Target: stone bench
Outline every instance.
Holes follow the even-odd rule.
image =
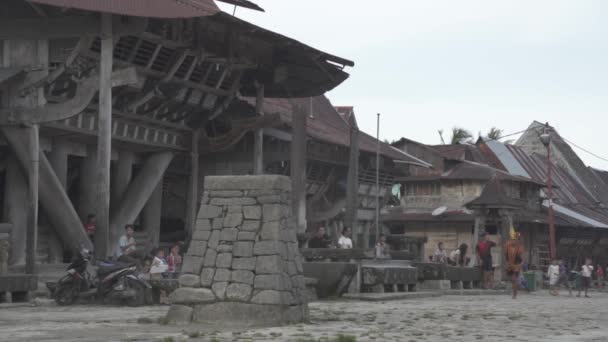
[[[371,260],[361,262],[361,285],[360,292],[372,292],[376,293],[395,292],[415,292],[418,278],[417,272],[417,268],[412,266],[409,261],[393,260]]]
[[[444,290],[455,289],[470,289],[478,287],[482,279],[481,270],[477,267],[470,267],[450,266],[446,264],[434,263],[413,263],[418,269],[418,282],[424,287],[430,289]]]
[[[20,299],[23,301],[29,301],[29,292],[37,290],[38,280],[38,276],[26,274],[5,274],[0,276],[0,297],[3,302],[10,303]]]
[[[373,250],[358,248],[349,249],[327,248],[301,248],[300,252],[306,261],[321,261],[326,260],[348,262],[352,260],[370,259],[374,257]]]

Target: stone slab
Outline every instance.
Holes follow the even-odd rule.
[[[398,300],[417,299],[438,297],[442,296],[442,292],[397,292],[393,293],[347,293],[342,296],[342,298],[349,299],[364,301],[379,301]]]
[[[276,305],[263,305],[235,302],[219,302],[214,304],[202,305],[197,305],[194,307],[193,322],[200,323],[209,323],[230,321],[239,326],[273,326],[303,322],[308,321],[308,307],[305,305],[284,306]]]
[[[172,292],[169,297],[169,301],[173,304],[191,304],[210,303],[215,301],[216,299],[212,291],[208,289],[204,288],[195,288],[181,287]]]
[[[187,325],[191,323],[192,319],[193,311],[193,307],[185,305],[173,304],[169,309],[166,316],[166,320],[168,324],[173,325]]]

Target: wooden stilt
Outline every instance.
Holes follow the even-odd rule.
[[[359,131],[353,114],[350,121],[350,136],[349,161],[347,179],[346,207],[345,218],[344,222],[346,226],[350,227],[354,235],[357,224],[358,196],[359,180],[358,172],[359,166]]]
[[[7,161],[7,168],[5,182],[5,186],[4,217],[16,227],[27,227],[27,198],[28,194],[27,187],[27,181],[17,158],[12,155]],[[25,262],[25,253],[26,249],[27,233],[26,229],[13,229],[10,235],[10,250],[9,265],[23,265]]]
[[[38,219],[38,195],[39,173],[39,126],[35,123],[30,129],[30,144],[29,148],[30,164],[28,171],[28,209],[27,230],[25,270],[27,274],[35,274],[37,270],[36,267],[36,263]]]
[[[48,155],[48,159],[56,175],[64,190],[67,190],[68,162],[68,146],[63,140],[54,140],[51,151]],[[63,248],[62,243],[56,228],[52,227],[49,237],[49,259],[51,263],[60,263],[63,259]]]
[[[148,240],[146,244],[146,252],[150,251],[154,248],[159,246],[159,242],[161,222],[162,200],[162,179],[155,188],[143,210],[143,218]]]
[[[112,106],[112,99],[111,78],[113,59],[112,15],[107,13],[101,13],[101,35],[100,70],[98,136],[97,152],[98,162],[97,179],[98,185],[97,192],[97,225],[95,239],[95,254],[97,258],[102,259],[108,256],[108,250],[110,203],[110,173],[111,151]]]
[[[200,129],[196,129],[192,131],[191,161],[191,171],[188,190],[187,205],[186,228],[187,239],[189,240],[193,231],[196,220],[196,216],[198,204],[199,188],[199,151],[198,146],[200,134]]]
[[[260,175],[264,173],[263,154],[263,129],[257,129],[254,133],[254,153],[253,174]],[[264,95],[264,86],[259,84],[257,88],[256,105],[256,113],[259,115],[263,115]]]
[[[290,171],[292,183],[292,205],[293,213],[296,221],[297,233],[305,233],[307,228],[306,217],[306,127],[307,121],[306,114],[302,108],[296,107],[293,114],[292,123],[293,138],[291,144],[291,162]]]

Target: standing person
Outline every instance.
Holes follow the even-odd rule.
[[[560,276],[560,267],[558,263],[556,259],[552,260],[552,264],[548,267],[547,276],[549,278],[550,294],[555,296],[559,295],[558,284]]]
[[[88,213],[86,222],[84,226],[85,231],[87,235],[93,244],[94,244],[94,238],[96,230],[96,215],[94,214],[89,214]]]
[[[308,243],[308,247],[311,248],[329,248],[331,243],[331,241],[327,238],[325,230],[326,229],[322,226],[318,228],[317,233],[313,237],[309,239]]]
[[[133,236],[134,232],[133,225],[128,223],[125,227],[125,234],[120,237],[116,252],[117,260],[129,263],[138,263],[136,252],[136,242]]]
[[[521,271],[523,262],[523,247],[520,240],[520,234],[516,232],[513,228],[511,228],[510,235],[510,239],[506,242],[504,247],[507,265],[506,270],[507,275],[511,278],[513,291],[512,298],[515,299],[517,298],[519,284],[518,283],[519,275]],[[559,269],[557,269],[558,273],[559,275]]]
[[[601,265],[598,264],[596,273],[598,285],[598,289],[603,288],[604,288],[604,271]]]
[[[580,287],[578,293],[577,297],[580,297],[581,293],[581,290],[584,290],[585,298],[589,298],[588,294],[588,290],[591,284],[591,280],[594,268],[592,264],[592,262],[590,258],[586,258],[586,263],[582,266],[581,279],[581,289]]]
[[[352,232],[350,227],[344,227],[341,233],[341,235],[338,241],[338,247],[342,249],[352,249],[353,247],[352,239],[351,238]]]
[[[182,258],[180,254],[180,245],[176,244],[171,247],[171,248],[169,256],[167,257],[168,269],[169,274],[171,278],[176,279],[178,276],[179,272],[180,268],[181,270]]]
[[[383,233],[379,235],[379,240],[376,245],[375,248],[375,253],[376,259],[390,259],[390,248],[388,244],[386,242],[386,237]]]
[[[489,235],[485,232],[481,234],[481,239],[478,243],[476,247],[476,252],[480,263],[482,274],[482,285],[484,289],[488,289],[489,284],[491,289],[494,287],[494,283],[492,274],[493,272],[493,266],[492,261],[491,248],[497,246],[494,242],[489,240]]]
[[[161,248],[157,248],[154,258],[151,264],[150,271],[151,279],[159,279],[163,278],[163,274],[168,271],[168,265],[165,259],[165,251]]]
[[[443,242],[439,242],[433,256],[433,262],[438,263],[446,263],[447,261],[447,254],[445,250],[444,251],[444,246]]]

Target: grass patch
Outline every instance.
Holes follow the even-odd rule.
[[[189,338],[196,338],[201,337],[201,332],[197,331],[192,331],[194,332],[190,332],[187,334]]]

